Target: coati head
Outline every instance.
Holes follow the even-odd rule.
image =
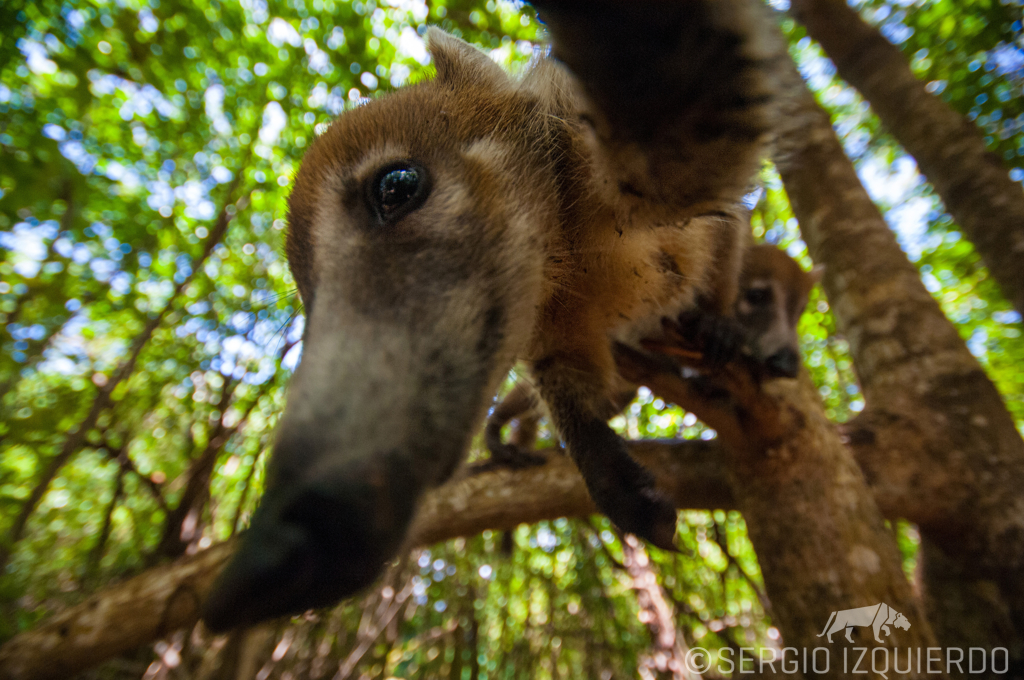
[[[303,357],[290,385],[288,401],[268,468],[265,494],[235,557],[220,577],[204,609],[204,619],[215,631],[332,603],[370,584],[401,546],[421,492],[447,479],[460,461],[498,383],[529,338],[544,282],[544,226],[556,220],[555,186],[535,100],[518,92],[501,68],[476,48],[435,29],[427,36],[438,76],[432,80],[399,90],[343,114],[310,148],[296,177],[289,203],[288,259],[306,310]]]
[[[764,244],[749,247],[745,253],[740,279],[739,292],[735,305],[735,317],[747,333],[746,350],[756,362],[764,367],[770,377],[796,377],[800,366],[799,341],[796,330],[799,319],[807,305],[811,290],[820,280],[823,270],[817,266],[810,272],[804,272],[794,259],[775,246]]]

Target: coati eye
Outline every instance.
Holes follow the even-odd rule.
[[[759,306],[770,304],[772,301],[772,290],[769,288],[750,288],[745,293],[745,298],[748,303],[752,305]]]
[[[403,162],[384,167],[375,175],[368,188],[370,202],[382,222],[392,222],[416,209],[425,201],[430,189],[429,177],[425,169],[413,163]]]
[[[383,213],[389,214],[397,210],[411,199],[419,189],[419,173],[413,168],[406,169],[396,169],[389,172],[381,178],[378,188],[380,195],[380,205]]]

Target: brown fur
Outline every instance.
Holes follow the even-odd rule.
[[[606,424],[618,388],[610,342],[635,342],[658,331],[661,318],[691,307],[699,295],[726,290],[713,280],[728,270],[738,221],[736,204],[757,167],[769,126],[774,60],[785,54],[755,0],[613,3],[582,8],[573,2],[538,2],[554,38],[555,53],[573,72],[551,59],[539,60],[521,82],[513,82],[482,52],[438,30],[428,36],[438,77],[385,96],[341,116],[306,152],[290,201],[287,254],[307,311],[304,347],[267,475],[267,491],[239,553],[225,572],[206,607],[206,619],[215,629],[331,602],[373,581],[382,563],[397,553],[422,490],[445,481],[459,463],[497,385],[517,358],[528,361],[543,397],[598,506],[623,528],[668,546],[675,531],[675,512]],[[382,216],[380,176],[397,163],[413,176],[419,203],[392,221]]]
[[[817,267],[810,272],[803,272],[798,263],[777,247],[765,244],[751,246],[743,250],[742,267],[725,267],[733,274],[722,277],[721,284],[732,289],[708,297],[735,300],[728,314],[739,321],[745,338],[743,351],[761,365],[784,349],[799,356],[799,343],[795,330],[808,301],[810,292],[820,279],[822,271]],[[520,380],[496,406],[488,418],[485,427],[485,441],[492,455],[492,462],[481,467],[486,469],[495,465],[511,467],[542,463],[543,459],[529,453],[534,447],[540,420],[547,415],[536,391],[527,380]],[[619,377],[620,388],[613,402],[617,414],[635,397],[636,386]],[[762,309],[755,309],[744,297],[749,291],[770,289],[771,295]],[[505,425],[512,425],[508,443],[503,442],[501,432]],[[716,305],[704,307],[711,314],[719,311]],[[732,257],[740,248],[728,251],[729,259],[740,259]],[[778,332],[780,325],[784,333],[777,338]]]
[[[792,377],[799,366],[799,342],[796,332],[797,324],[807,305],[811,290],[820,281],[822,270],[817,266],[810,272],[804,272],[797,262],[780,249],[770,245],[758,245],[750,248],[745,257],[740,279],[741,294],[737,300],[734,311],[735,318],[747,331],[747,353],[771,375]]]

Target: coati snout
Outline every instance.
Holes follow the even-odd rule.
[[[235,556],[220,577],[219,585],[204,606],[204,619],[211,629],[218,630],[298,611],[330,605],[377,579],[381,566],[399,549],[415,507],[415,500],[423,486],[405,457],[384,452],[364,461],[334,470],[320,477],[291,484],[276,481],[267,491]],[[302,436],[280,438],[274,455],[288,457],[293,447],[302,448],[301,457],[318,450],[318,442]]]
[[[371,102],[340,117],[311,147],[302,162],[289,203],[288,257],[307,312],[302,358],[289,387],[288,404],[267,469],[266,492],[234,559],[224,571],[204,609],[204,618],[216,630],[335,602],[369,584],[400,547],[422,491],[445,481],[462,459],[498,381],[530,339],[537,307],[542,303],[550,225],[557,225],[557,192],[543,127],[531,136],[537,116],[535,99],[519,94],[503,71],[481,52],[438,31],[430,39],[439,77]]]
[[[647,0],[627,3],[538,2],[558,59],[538,59],[520,81],[513,81],[481,51],[434,28],[427,36],[437,75],[346,112],[315,141],[302,161],[289,202],[288,260],[308,311],[302,361],[296,371],[267,475],[266,496],[204,608],[204,619],[219,630],[332,602],[358,591],[399,550],[422,491],[445,481],[461,461],[499,383],[517,358],[529,363],[545,402],[598,507],[624,530],[667,546],[675,534],[675,511],[606,423],[615,394],[612,341],[636,342],[708,290],[725,290],[711,281],[736,251],[738,202],[757,168],[771,125],[775,62],[786,51],[757,0],[696,0],[676,4]]]

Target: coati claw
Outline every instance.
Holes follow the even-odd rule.
[[[662,550],[677,552],[675,541],[677,525],[677,512],[675,508],[667,498],[655,489],[646,490],[642,495],[647,496],[651,505],[649,519],[646,527],[631,532]]]
[[[603,507],[595,498],[597,505],[621,531],[634,534],[649,543],[663,550],[676,550],[675,543],[677,516],[677,511],[668,499],[653,487],[634,489],[632,494],[622,493],[615,505]]]
[[[653,475],[630,456],[624,441],[603,420],[594,419],[587,422],[569,422],[563,429],[569,451],[581,472],[591,497],[598,509],[622,531],[634,534],[660,548],[673,549],[677,515],[675,507],[655,486]]]
[[[710,369],[718,369],[738,357],[745,343],[745,330],[735,319],[707,312],[687,311],[680,315],[678,322],[679,331],[701,355],[703,365]]]

